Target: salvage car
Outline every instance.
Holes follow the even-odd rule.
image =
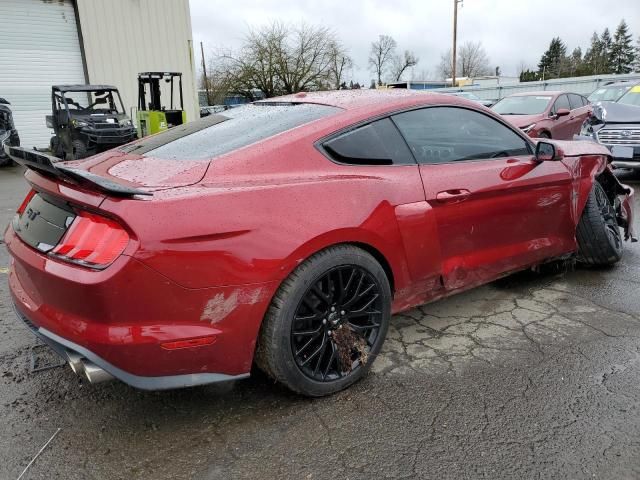
[[[582,124],[589,115],[591,110],[590,104],[586,98],[578,94],[561,92],[543,91],[535,92],[518,93],[504,98],[490,108],[495,111],[533,138],[550,138],[562,140],[571,140],[575,134],[579,133]]]
[[[614,159],[613,163],[615,167],[640,171],[640,84],[632,88],[616,102],[602,102],[594,106],[592,114],[584,122],[579,135],[584,138],[589,138],[608,147]]]
[[[13,117],[9,102],[5,98],[0,98],[0,167],[11,165],[13,163],[11,159],[4,151],[4,145],[20,146],[20,141],[19,136],[14,124]]]
[[[612,265],[621,259],[624,239],[632,239],[632,189],[618,181],[609,168],[610,151],[594,142],[534,141],[495,113],[462,98],[400,90],[372,91],[303,93],[262,101],[216,114],[81,161],[57,163],[40,153],[11,146],[8,153],[27,168],[25,178],[32,187],[3,236],[12,259],[9,275],[10,292],[19,318],[91,382],[114,377],[142,390],[177,388],[248,377],[254,363],[276,380],[301,395],[322,396],[344,389],[365,375],[381,350],[392,314],[549,262],[577,260],[590,265]]]

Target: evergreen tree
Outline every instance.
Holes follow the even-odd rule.
[[[580,47],[576,47],[573,51],[569,59],[569,63],[570,71],[568,76],[574,76],[579,75],[582,68],[583,61],[582,54],[582,50]]]
[[[613,43],[610,33],[609,29],[605,28],[600,38],[601,48],[601,54],[599,58],[598,73],[608,74],[612,72],[611,63],[611,51]]]
[[[599,64],[599,59],[602,53],[602,46],[597,32],[594,32],[591,38],[591,43],[585,54],[583,62],[585,71],[587,75],[593,75],[601,73],[597,71]]]
[[[561,76],[563,72],[563,67],[566,67],[566,46],[559,37],[552,38],[552,40],[546,52],[542,56],[538,66],[540,75],[544,76],[545,79],[553,78],[557,78]]]
[[[633,65],[635,58],[635,49],[632,43],[632,36],[628,31],[628,27],[625,21],[622,20],[616,30],[610,52],[610,62],[612,73],[619,74],[623,74],[630,73],[633,69]]]

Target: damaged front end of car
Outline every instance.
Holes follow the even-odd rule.
[[[602,102],[594,105],[591,115],[586,119],[581,128],[580,134],[573,138],[577,140],[590,140],[606,146],[611,153],[613,160],[612,165],[617,168],[640,170],[640,107],[633,105],[628,105],[610,102]]]

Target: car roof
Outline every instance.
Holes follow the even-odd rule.
[[[602,88],[619,87],[632,87],[637,84],[639,83],[634,81],[628,80],[621,80],[623,81],[619,81],[606,84],[602,85],[595,90],[598,90]]]
[[[469,101],[462,98],[435,92],[425,92],[403,89],[362,89],[357,90],[322,91],[318,92],[303,92],[295,94],[261,100],[255,103],[311,103],[331,106],[341,108],[345,110],[353,110],[364,107],[384,106],[391,108],[395,106],[401,107],[411,103],[446,103],[470,105]]]

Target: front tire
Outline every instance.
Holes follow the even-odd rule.
[[[578,261],[584,264],[594,266],[604,266],[613,265],[621,259],[622,253],[622,237],[616,216],[616,211],[602,186],[596,181],[593,185],[579,223],[576,234],[578,246]]]
[[[328,395],[348,387],[365,375],[379,352],[386,335],[391,314],[391,292],[388,279],[381,265],[368,253],[354,246],[345,245],[328,248],[314,255],[301,264],[282,284],[273,299],[262,325],[256,353],[256,364],[271,377],[297,393],[314,397]]]

